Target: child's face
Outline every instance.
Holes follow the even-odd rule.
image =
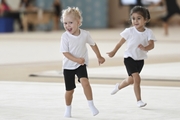
[[[143,16],[138,13],[133,13],[131,16],[131,20],[132,24],[137,30],[141,32],[144,31],[144,27],[146,23],[147,22]]]
[[[80,22],[72,15],[66,15],[63,20],[63,24],[66,31],[67,31],[71,34],[77,36],[80,34],[79,31]]]

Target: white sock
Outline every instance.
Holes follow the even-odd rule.
[[[71,117],[71,105],[67,106],[66,107],[64,117]]]
[[[116,84],[112,92],[111,91],[111,95],[112,95],[116,94],[119,90],[119,83],[116,83]]]
[[[138,108],[139,107],[143,107],[147,105],[147,103],[145,103],[141,100],[140,99],[137,103]]]
[[[94,105],[93,100],[88,100],[88,104],[93,115],[94,116],[96,116],[99,112],[95,106]]]

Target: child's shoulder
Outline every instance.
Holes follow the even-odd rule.
[[[145,28],[146,30],[150,30],[151,32],[151,29],[146,27]]]
[[[63,34],[62,32],[61,38],[66,39],[70,38],[71,37],[70,32],[69,34],[66,30]]]
[[[89,31],[82,29],[79,30],[83,33],[89,33]]]
[[[134,27],[127,27],[129,28],[125,28],[124,31],[131,32],[134,30]]]
[[[145,28],[148,33],[150,33],[148,32],[152,33],[152,30],[151,29],[146,27],[147,28]]]
[[[86,30],[82,29],[80,29],[80,34],[83,35],[90,35],[90,32]]]
[[[66,30],[63,34],[62,32],[62,36],[61,34],[62,37],[67,36],[67,35],[68,34]]]

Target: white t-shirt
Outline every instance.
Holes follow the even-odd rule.
[[[74,56],[75,57],[80,58],[80,57],[85,59],[85,64],[88,65],[88,51],[86,45],[87,42],[90,45],[95,45],[95,43],[91,37],[89,32],[85,30],[80,29],[80,35],[76,36],[73,35],[68,32],[67,31],[62,34],[61,39],[60,50],[63,54],[63,52],[68,52]],[[63,69],[72,69],[70,70],[78,68],[81,64],[79,64],[70,60],[64,56],[63,59]]]
[[[146,58],[147,58],[147,51],[144,51],[139,48],[138,47],[139,44],[143,44],[141,45],[146,46],[150,43],[148,43],[149,40],[153,40],[156,41],[156,40],[152,32],[153,31],[147,28],[145,28],[145,31],[141,32],[140,32],[134,27],[129,27],[131,28],[127,28],[122,32],[120,34],[126,41],[127,42],[127,46],[125,51],[124,54],[124,58],[131,57],[135,60],[142,60]]]

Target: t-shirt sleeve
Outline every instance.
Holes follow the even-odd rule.
[[[65,52],[69,52],[68,45],[68,41],[65,36],[62,35],[60,45],[60,52],[63,52],[61,53]]]
[[[89,32],[87,32],[87,43],[90,45],[94,46],[96,44],[92,38]]]
[[[120,33],[121,37],[122,37],[126,40],[128,40],[128,39],[130,36],[130,30],[131,29],[127,28],[125,30]]]
[[[149,29],[148,36],[148,41],[151,40],[155,41],[153,42],[157,41],[152,31],[152,30]]]

